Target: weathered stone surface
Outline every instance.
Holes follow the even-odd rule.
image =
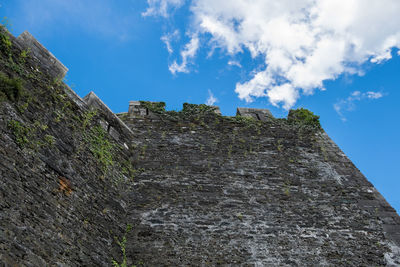
[[[11,56],[17,67],[10,67],[8,55],[0,48],[0,67],[8,76],[23,78],[26,94],[16,101],[2,100],[0,106],[0,266],[110,266],[113,258],[122,263],[122,253],[117,241],[124,235],[127,224],[132,224],[132,231],[125,235],[127,264],[150,266],[400,266],[399,216],[343,153],[324,132],[271,118],[266,121],[224,117],[214,113],[194,114],[158,114],[158,119],[131,116],[127,113],[119,115],[130,129],[126,132],[112,113],[93,93],[84,99],[89,103],[80,105],[66,93],[64,83],[55,83],[49,73],[35,70],[42,67],[33,57],[19,63],[20,48],[13,44]],[[93,113],[87,106],[99,108],[100,112]]]
[[[149,112],[147,108],[142,106],[140,102],[141,101],[130,101],[129,103],[129,107],[128,112],[129,116],[134,117],[143,117],[149,115]]]
[[[267,121],[274,117],[273,116],[269,110],[267,109],[245,108],[237,108],[237,113],[236,115],[245,117],[249,117],[254,119],[262,121]]]
[[[40,60],[43,66],[48,73],[52,76],[61,79],[63,79],[68,71],[68,69],[50,52],[31,35],[28,31],[24,31],[23,33],[18,36],[17,40],[20,45],[25,49],[29,49],[31,55],[35,57]]]
[[[382,197],[324,132],[316,134],[273,122],[262,124],[260,131],[219,118],[205,122],[205,128],[200,121],[174,124],[134,119],[125,120],[136,134],[135,142],[138,152],[134,164],[147,170],[138,177],[131,197],[133,201],[128,209],[128,216],[134,224],[134,230],[129,236],[128,252],[136,259],[141,259],[151,266],[172,265],[176,266],[229,265],[258,266],[382,266],[391,261],[399,265],[399,245],[395,231],[399,225],[393,218],[399,215],[391,213],[379,215],[379,211],[389,209],[388,205]],[[388,222],[396,226],[387,226]]]

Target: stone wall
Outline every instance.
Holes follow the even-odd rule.
[[[381,266],[386,264],[399,265],[399,216],[323,131],[316,133],[272,120],[268,122],[250,124],[234,122],[228,118],[216,116],[205,120],[173,123],[148,121],[136,118],[125,120],[135,134],[133,142],[136,148],[135,165],[146,170],[138,176],[131,196],[132,200],[127,216],[135,229],[128,235],[128,251],[135,261],[142,260],[150,266],[217,266]]]
[[[16,39],[0,26],[0,40],[7,38],[13,41],[11,47],[4,47],[4,42],[0,42],[0,68],[2,75],[0,81],[0,176],[0,266],[110,266],[113,258],[119,258],[121,253],[115,238],[121,238],[124,234],[127,224],[125,220],[127,199],[123,196],[132,183],[135,171],[129,162],[130,148],[115,140],[104,131],[100,122],[111,120],[101,110],[93,110],[56,77],[59,72],[47,71],[48,62],[31,54],[25,58],[20,57],[23,48]],[[10,98],[3,94],[4,77],[21,83],[23,93],[15,91],[14,97]],[[133,138],[121,131],[122,140]]]

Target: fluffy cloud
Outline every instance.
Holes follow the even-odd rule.
[[[171,73],[188,72],[186,65],[188,61],[188,46],[199,45],[199,36],[204,36],[202,45],[209,46],[211,50],[218,49],[232,58],[246,50],[250,51],[253,58],[259,57],[263,58],[263,65],[252,71],[247,81],[237,83],[235,90],[240,98],[250,102],[256,97],[267,97],[274,106],[282,105],[287,109],[294,105],[301,94],[311,94],[317,89],[323,89],[323,81],[334,79],[344,73],[361,73],[362,64],[369,61],[378,64],[391,58],[391,48],[400,47],[400,0],[282,0],[278,1],[272,0],[191,0],[192,23],[188,31],[194,33],[193,38],[181,52],[182,64],[175,63],[170,67]],[[161,5],[164,2],[177,8],[183,4],[177,0],[162,1],[148,0],[149,2],[158,2],[161,8],[158,12],[162,14],[167,9],[168,4]]]
[[[342,99],[335,103],[333,107],[343,121],[347,120],[345,116],[344,117],[344,112],[352,111],[354,110],[356,106],[356,102],[367,99],[373,100],[378,99],[384,96],[383,93],[379,92],[367,91],[369,92],[362,93],[359,91],[353,91],[346,99]]]

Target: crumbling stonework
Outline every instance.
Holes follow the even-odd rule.
[[[22,48],[12,35],[13,46],[9,49],[0,45],[0,70],[10,78],[23,80],[24,93],[13,99],[4,98],[0,102],[0,266],[110,266],[113,259],[118,262],[124,261],[119,240],[126,236],[126,263],[145,266],[400,266],[400,217],[327,135],[324,131],[296,120],[275,119],[267,110],[239,108],[237,117],[223,117],[213,108],[186,104],[181,112],[166,111],[162,108],[150,109],[140,102],[130,102],[128,112],[115,115],[93,92],[82,99],[63,83],[54,79],[59,72],[46,71],[49,62],[32,56],[23,61],[19,59]],[[10,35],[0,27],[1,36]],[[127,224],[133,229],[126,233]]]

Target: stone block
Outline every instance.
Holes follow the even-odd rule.
[[[141,101],[131,101],[130,100],[129,105],[128,113],[130,117],[143,117],[147,115],[149,115],[149,113],[148,109],[142,106],[140,102]]]
[[[103,113],[108,124],[107,132],[117,141],[119,141],[120,137],[120,133],[117,134],[118,131],[124,132],[129,135],[130,135],[134,134],[132,132],[126,124],[111,111],[106,104],[104,104],[101,100],[94,92],[90,92],[89,94],[85,96],[83,100],[86,102],[89,107],[95,108],[99,110]]]
[[[157,114],[153,112],[146,107],[142,105],[140,101],[131,101],[129,102],[129,106],[128,113],[130,118],[135,118],[146,117],[151,119],[155,119],[157,120],[159,118]],[[157,102],[150,102],[153,103],[159,103]]]
[[[219,106],[210,106],[214,108],[214,113],[221,115],[223,114],[221,112]]]
[[[103,129],[104,131],[108,132],[109,124],[109,123],[103,120],[100,120],[98,121],[100,125]]]
[[[267,121],[273,118],[274,118],[270,111],[267,109],[246,108],[245,108],[237,108],[237,112],[236,115],[239,116],[254,118],[254,119],[262,121]]]
[[[109,127],[108,132],[112,138],[113,137],[115,140],[119,141],[120,139],[120,133],[113,127]]]

